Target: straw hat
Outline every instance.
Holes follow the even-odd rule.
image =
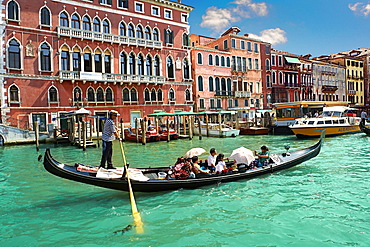
[[[119,111],[114,110],[110,110],[109,113],[109,114],[118,116],[121,115],[117,112]]]

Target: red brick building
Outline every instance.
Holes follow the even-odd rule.
[[[5,28],[2,39],[5,49],[1,69],[0,97],[2,120],[11,124],[17,120],[22,120],[31,124],[36,119],[41,120],[41,130],[45,130],[48,122],[60,127],[57,117],[78,107],[84,107],[99,115],[105,115],[108,110],[115,109],[119,111],[124,122],[128,125],[135,117],[142,117],[155,111],[191,110],[193,105],[188,17],[193,8],[177,2],[166,0],[141,0],[137,1],[119,0],[93,0],[75,1],[55,0],[51,1],[31,0],[9,0],[3,2],[2,18]]]

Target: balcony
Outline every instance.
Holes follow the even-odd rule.
[[[322,88],[322,92],[325,93],[334,93],[338,88],[337,86],[325,85],[323,85]]]
[[[348,94],[351,95],[356,95],[356,90],[348,90]]]
[[[58,36],[66,36],[72,38],[88,39],[88,40],[104,42],[115,43],[134,46],[139,46],[143,47],[152,48],[162,49],[162,41],[157,41],[142,39],[137,38],[118,35],[109,34],[105,33],[89,31],[84,30],[58,26],[57,28]]]
[[[95,81],[113,82],[126,83],[151,83],[164,84],[165,80],[165,77],[161,76],[138,75],[110,74],[112,73],[92,73],[86,72],[66,71],[60,71],[60,80],[72,80]]]
[[[289,82],[289,83],[286,82],[284,83],[285,87],[294,88],[298,88],[299,86],[299,84],[297,83],[293,83]]]
[[[250,98],[251,96],[251,92],[249,91],[235,91],[235,97],[238,98]]]
[[[232,91],[224,91],[216,90],[215,92],[215,96],[224,96],[222,97],[229,96],[234,96],[234,92]]]

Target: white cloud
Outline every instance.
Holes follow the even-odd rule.
[[[285,31],[279,28],[274,28],[276,29],[267,29],[260,32],[260,35],[253,34],[249,34],[249,37],[261,40],[272,44],[273,45],[286,43],[288,39],[287,39]]]
[[[366,4],[365,4],[361,2],[358,2],[354,4],[349,4],[348,7],[349,9],[357,14],[365,16],[368,16],[370,13],[370,3]]]
[[[237,0],[229,3],[235,5],[228,8],[218,8],[214,6],[209,7],[206,11],[206,14],[202,16],[202,22],[199,26],[209,28],[218,32],[225,29],[230,27],[233,23],[243,20],[241,19],[251,18],[253,15],[258,16],[266,16],[268,13],[268,8],[265,2],[258,3],[254,3],[253,0]]]

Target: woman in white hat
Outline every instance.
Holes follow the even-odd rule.
[[[117,110],[112,110],[110,111],[109,112],[109,116],[105,123],[102,135],[103,146],[102,157],[101,161],[100,166],[101,167],[105,168],[105,163],[107,163],[107,169],[115,169],[115,168],[112,163],[112,143],[116,138],[119,139],[119,135],[115,124],[116,117],[120,115]]]

